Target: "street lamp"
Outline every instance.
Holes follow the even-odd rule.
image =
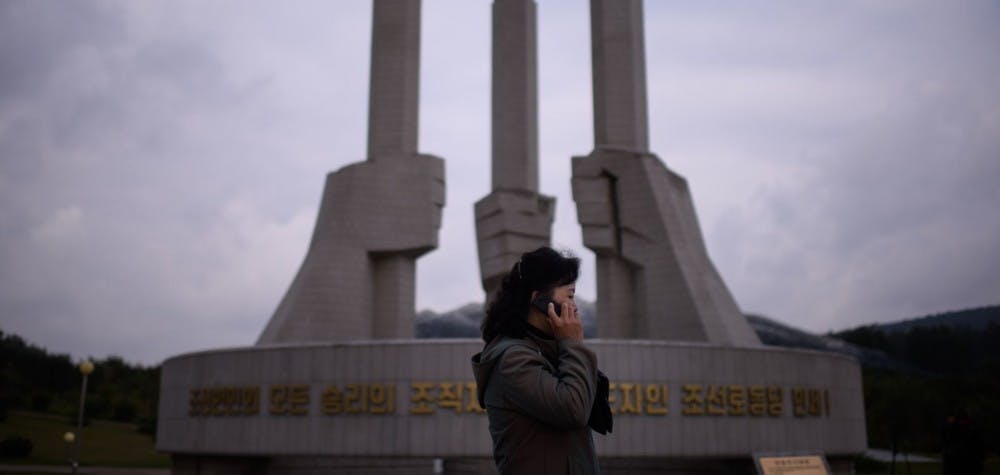
[[[63,435],[63,439],[66,443],[66,448],[67,460],[71,465],[73,464],[72,451],[72,444],[75,439],[75,432],[67,432]]]
[[[82,433],[82,426],[86,391],[88,376],[94,371],[94,364],[88,360],[84,360],[78,367],[83,377],[82,381],[77,429],[77,434],[66,433],[64,436],[64,441],[73,443],[73,458],[70,460],[72,469],[72,474],[76,475],[79,462],[79,437],[75,436]]]

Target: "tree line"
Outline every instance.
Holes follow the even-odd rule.
[[[1000,332],[1000,324],[992,322],[980,328],[942,324],[912,325],[888,330],[876,325],[859,327],[829,335],[856,345],[880,351],[903,362],[908,369],[893,371],[863,366],[864,399],[869,446],[939,454],[947,450],[947,437],[950,421],[967,420],[973,423],[985,450],[995,453],[1000,452]]]
[[[82,377],[77,364],[67,354],[51,354],[46,350],[26,342],[19,336],[0,331],[0,393],[0,421],[6,420],[9,410],[19,410],[41,412],[64,416],[75,424],[78,413]],[[137,424],[140,432],[155,434],[160,368],[129,364],[116,355],[102,359],[92,360],[95,369],[89,376],[84,418],[86,422],[93,418],[111,420]]]

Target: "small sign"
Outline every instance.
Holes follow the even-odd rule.
[[[760,475],[831,475],[823,455],[755,455],[756,464]]]

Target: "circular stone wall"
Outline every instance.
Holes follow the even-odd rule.
[[[169,358],[162,366],[157,449],[175,454],[259,457],[303,456],[480,458],[492,455],[486,417],[476,402],[470,357],[482,348],[480,340],[410,340],[259,346],[192,353]],[[807,452],[837,455],[858,454],[867,448],[859,366],[852,358],[824,352],[770,348],[739,348],[661,341],[587,340],[586,345],[597,353],[600,367],[612,381],[611,399],[615,414],[613,435],[593,434],[600,457],[744,457],[767,452]]]

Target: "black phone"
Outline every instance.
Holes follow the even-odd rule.
[[[536,299],[532,301],[532,305],[534,306],[547,316],[548,314],[548,304],[553,302],[554,306],[554,310],[557,315],[561,317],[561,305],[557,303],[552,300],[551,295],[539,295]]]

